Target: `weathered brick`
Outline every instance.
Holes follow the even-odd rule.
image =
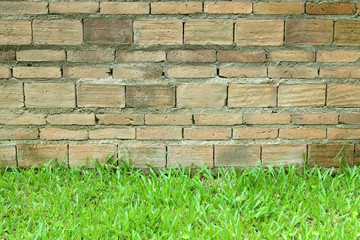
[[[237,125],[242,124],[242,115],[240,114],[235,114],[225,113],[223,114],[194,114],[194,117],[195,125]]]
[[[0,20],[0,39],[1,45],[24,45],[31,44],[32,39],[31,26],[31,22],[27,20]]]
[[[22,114],[12,114],[8,113],[10,114],[0,114],[0,124],[7,125],[44,125],[46,124],[45,117],[43,114],[24,113]]]
[[[94,63],[105,62],[113,62],[114,60],[114,51],[110,50],[70,50],[68,51],[67,52],[67,61],[72,62],[90,62]]]
[[[328,45],[332,44],[333,40],[333,20],[327,20],[329,19],[321,20],[314,19],[308,20],[296,20],[290,19],[286,20],[285,29],[285,40],[286,44],[293,45]]]
[[[304,3],[300,2],[255,2],[257,3],[253,3],[253,10],[254,14],[300,14],[304,13]]]
[[[279,165],[288,166],[292,166],[296,165],[303,166],[306,159],[303,159],[303,154],[306,154],[307,150],[306,149],[306,145],[293,145],[284,144],[280,145],[263,145],[262,148],[262,165],[266,167],[271,166],[281,166]]]
[[[0,108],[20,108],[24,106],[23,97],[24,99],[23,92],[23,84],[19,83],[16,83],[12,84],[0,84]]]
[[[79,14],[92,13],[97,13],[99,10],[99,3],[95,2],[50,2],[49,5],[49,12],[51,13],[66,14],[81,13]]]
[[[194,20],[185,22],[184,40],[185,44],[212,44],[225,45],[229,45],[233,43],[233,20],[227,19],[209,19],[207,20]]]
[[[150,85],[146,85],[142,86],[126,86],[126,107],[141,108],[147,107],[166,108],[170,108],[175,107],[175,88],[172,86]]]
[[[114,161],[116,158],[116,146],[110,145],[69,145],[69,162],[70,166],[77,167],[83,166],[91,168],[95,167],[95,162],[98,161],[100,165],[104,165],[105,164],[107,159]]]
[[[151,5],[151,14],[188,14],[201,13],[202,11],[202,4],[203,3],[194,1],[186,2],[180,2],[171,1],[167,2],[152,2]]]
[[[358,144],[356,144],[355,151],[354,161],[354,165],[359,166],[360,160],[360,145]],[[359,10],[360,4],[358,4],[358,13],[360,13],[360,8]]]
[[[110,74],[110,69],[107,67],[84,66],[83,66],[65,66],[63,70],[63,73],[64,77],[72,79],[91,78],[99,79],[102,78],[108,78]]]
[[[109,19],[83,19],[84,27],[84,40],[86,43],[99,44],[132,44],[132,21],[128,19],[127,20]]]
[[[176,66],[168,67],[166,70],[166,76],[170,78],[208,78],[215,77],[217,73],[217,71],[216,66],[193,66],[187,65],[189,66]]]
[[[340,114],[339,122],[341,123],[348,124],[360,124],[360,114],[358,113],[344,113]]]
[[[270,51],[268,55],[268,59],[271,61],[282,62],[280,61],[300,62],[314,62],[315,60],[315,52],[313,51],[293,50],[272,50],[274,51]]]
[[[166,57],[166,55],[165,51],[145,51],[139,50],[141,51],[117,51],[116,54],[116,61],[121,62],[161,62],[165,61]]]
[[[88,134],[87,130],[72,130],[60,128],[44,128],[40,129],[40,139],[45,140],[84,140],[88,139]]]
[[[93,113],[78,113],[80,114],[75,113],[73,114],[58,114],[48,115],[47,118],[47,123],[50,125],[94,125],[95,123],[95,117]]]
[[[339,163],[348,164],[352,166],[354,159],[354,144],[347,145],[341,144],[310,144],[309,147],[308,160],[307,162],[309,166],[317,165],[323,167],[339,167]]]
[[[99,129],[89,130],[89,139],[135,139],[135,129],[133,128],[106,128],[104,129]]]
[[[355,139],[360,139],[360,129],[353,129],[335,128],[328,128],[327,131],[327,138],[330,140],[346,139],[350,140]]]
[[[25,96],[25,106],[29,108],[75,108],[75,88],[74,84],[70,83],[34,83],[28,84],[27,82],[24,86]]]
[[[348,50],[334,50],[330,51],[318,51],[317,54],[317,62],[356,62],[360,60],[360,51]]]
[[[276,128],[259,128],[247,127],[244,127],[240,128],[234,128],[233,131],[233,138],[236,139],[273,139],[277,138],[278,134],[278,129]]]
[[[67,145],[17,145],[17,151],[18,167],[26,167],[39,166],[47,163],[51,161],[51,165],[55,165],[55,158],[58,163],[67,163],[68,158]]]
[[[231,129],[229,128],[199,128],[201,129],[195,128],[184,128],[184,139],[204,140],[226,140],[230,138],[231,136]]]
[[[267,68],[265,65],[261,66],[250,66],[246,65],[248,66],[226,66],[220,67],[219,72],[219,76],[223,77],[232,78],[238,77],[242,78],[261,77],[266,77],[267,75]]]
[[[188,85],[181,85],[177,87],[177,107],[182,108],[220,108],[225,106],[227,86],[222,84],[190,84]]]
[[[200,167],[213,167],[213,146],[201,145],[169,145],[168,148],[168,167],[177,167],[179,166],[187,168],[193,165]]]
[[[79,107],[108,107],[125,108],[125,87],[120,85],[112,84],[85,84],[83,85],[78,85],[77,90],[77,102]]]
[[[149,168],[150,166],[155,167],[163,168],[166,164],[166,145],[119,145],[118,155],[120,160],[127,162],[131,161],[132,165],[137,168]]]
[[[145,79],[154,78],[161,78],[163,74],[162,66],[158,65],[152,64],[150,65],[136,65],[138,66],[130,65],[118,65],[113,67],[113,77],[116,78],[131,78],[135,79],[140,78],[147,78]]]
[[[355,14],[356,12],[356,7],[354,3],[348,2],[335,2],[329,3],[331,2],[327,2],[325,3],[307,3],[306,6],[306,13],[312,15],[327,15],[348,14]]]
[[[360,84],[354,83],[347,83],[343,84],[337,83],[333,83],[335,84],[328,84],[327,91],[327,106],[348,107],[360,107]]]
[[[228,95],[228,107],[232,108],[237,107],[272,107],[276,106],[276,85],[272,84],[229,84]]]
[[[318,107],[325,105],[325,93],[326,85],[324,84],[280,84],[278,90],[278,107],[307,107],[311,106]]]
[[[10,128],[12,129],[4,128],[0,128],[0,140],[15,140],[19,139],[20,140],[37,139],[38,137],[38,129],[32,128]]]
[[[237,20],[235,27],[235,44],[242,46],[283,46],[284,26],[284,20]]]
[[[11,78],[11,72],[9,67],[0,67],[0,79]]]
[[[326,138],[326,129],[308,128],[282,128],[284,129],[279,129],[279,138],[288,139],[319,139]]]
[[[150,5],[148,2],[101,2],[100,5],[100,13],[103,14],[147,14],[149,13]]]
[[[61,78],[61,71],[59,67],[14,67],[13,70],[13,76],[16,78],[36,78],[34,79],[43,78]]]
[[[265,62],[266,58],[265,51],[262,50],[258,51],[259,50],[253,51],[245,51],[247,52],[241,51],[219,50],[217,54],[217,60],[220,62],[242,62],[246,63],[251,62]]]
[[[244,122],[247,124],[289,124],[291,119],[291,118],[290,114],[286,113],[246,113],[244,116]]]
[[[193,124],[192,115],[193,114],[145,114],[145,124],[148,125],[191,125]]]
[[[215,166],[218,167],[256,167],[259,165],[260,155],[260,145],[255,144],[249,145],[243,145],[235,144],[237,145],[230,144],[232,145],[215,145]]]
[[[239,2],[223,1],[220,1],[216,2],[206,2],[205,5],[204,11],[208,13],[215,14],[248,14],[252,13],[252,6],[251,2]]]
[[[318,68],[314,66],[307,66],[297,65],[293,66],[283,65],[273,65],[269,66],[269,77],[274,78],[300,78],[304,79],[315,78],[318,76]]]
[[[15,60],[15,51],[13,50],[0,50],[0,62],[10,62]]]
[[[325,124],[323,125],[330,124],[338,124],[338,114],[334,113],[303,113],[301,114],[293,114],[292,117],[292,122],[296,124]]]
[[[2,1],[4,2],[0,2],[0,15],[10,15],[8,14],[17,15],[30,14],[35,15],[42,14],[46,14],[48,13],[47,6],[47,2],[31,2],[19,1],[15,2],[7,1]]]
[[[346,45],[359,46],[360,44],[360,21],[344,20],[339,20],[335,22],[335,28],[334,41],[335,39],[337,45]]]
[[[16,157],[16,150],[15,146],[0,146],[0,168],[12,167],[16,167],[17,166]]]
[[[164,127],[158,128],[160,127],[156,128],[137,128],[136,131],[136,139],[141,140],[181,140],[182,138],[182,128],[174,128]]]
[[[348,79],[351,78],[356,79],[360,78],[360,66],[324,66],[320,67],[320,77],[335,78],[344,78]]]
[[[214,50],[172,50],[167,53],[167,60],[170,62],[215,62],[216,60],[216,51]]]
[[[82,44],[83,40],[83,36],[82,31],[83,33],[82,25],[81,21],[77,20],[65,19],[60,19],[56,20],[33,20],[33,38],[34,44],[38,44],[61,45],[73,45]]]
[[[58,61],[65,61],[65,51],[63,50],[21,50],[16,52],[16,60],[18,61],[37,62]]]
[[[144,115],[142,114],[96,114],[97,123],[101,125],[143,125],[144,123]]]
[[[182,31],[183,33],[182,26],[182,22],[178,20],[165,20],[157,21],[154,20],[150,21],[134,21],[134,43],[141,45],[171,45],[182,44],[183,40]]]

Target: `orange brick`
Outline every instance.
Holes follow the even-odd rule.
[[[15,2],[7,1],[2,1],[4,2],[0,2],[0,15],[10,15],[8,14],[17,15],[29,14],[33,15],[46,14],[48,13],[47,5],[47,2],[31,2],[19,1]]]
[[[290,84],[286,85],[284,84],[280,84],[278,90],[278,107],[307,107],[311,106],[316,107],[320,107],[325,105],[325,94],[326,84]]]
[[[0,20],[0,41],[2,45],[24,45],[31,44],[32,39],[31,26],[31,22],[27,20]]]
[[[51,165],[55,166],[55,158],[58,163],[67,163],[68,157],[67,145],[17,145],[17,151],[18,167],[26,167],[39,166],[47,163],[51,161]]]
[[[20,108],[24,106],[23,85],[22,83],[16,83],[14,84],[0,84],[0,108]]]
[[[360,130],[359,128],[355,129],[334,128],[328,128],[327,131],[327,138],[330,140],[346,139],[351,140],[356,139],[360,139]]]
[[[276,85],[272,84],[229,84],[228,95],[228,107],[232,108],[237,107],[272,107],[276,106]]]
[[[306,6],[306,13],[312,15],[326,15],[351,14],[355,14],[356,12],[356,7],[354,3],[348,2],[335,2],[331,3],[327,2],[329,3],[307,3]]]
[[[252,6],[251,2],[234,2],[221,1],[217,2],[206,2],[205,5],[205,12],[213,14],[248,14],[252,13]]]
[[[136,138],[139,140],[181,140],[182,138],[182,128],[176,128],[162,127],[160,128],[137,128],[136,131]]]
[[[139,50],[141,51],[117,51],[116,54],[116,60],[119,62],[161,62],[165,61],[166,57],[166,55],[165,51],[143,51]]]
[[[278,134],[278,129],[276,128],[259,128],[247,127],[244,127],[240,128],[234,128],[233,131],[233,138],[236,139],[273,139],[277,138]]]
[[[167,77],[172,78],[208,78],[215,77],[217,72],[216,66],[172,66],[167,69],[166,72]]]
[[[125,108],[125,87],[123,86],[112,84],[85,84],[77,86],[77,102],[79,107],[108,107]]]
[[[316,78],[318,75],[318,71],[317,67],[311,66],[307,66],[297,65],[293,66],[285,65],[272,65],[270,66],[269,67],[269,77],[274,78],[299,78],[303,79]]]
[[[66,14],[79,13],[84,13],[82,14],[89,13],[97,13],[99,10],[99,3],[95,2],[50,2],[49,5],[49,12],[52,13]]]
[[[151,85],[147,85],[143,86],[137,85],[139,86],[126,86],[126,107],[137,108],[153,107],[160,108],[170,108],[175,107],[175,87],[171,86]]]
[[[130,65],[118,65],[113,67],[113,77],[116,78],[133,78],[131,79],[145,78],[149,79],[150,78],[161,78],[163,74],[163,71],[161,66],[152,64],[153,65],[140,65],[136,66]]]
[[[279,129],[279,138],[288,139],[319,139],[326,138],[326,129],[308,128],[282,128],[284,129]]]
[[[246,65],[248,66],[228,66],[220,67],[219,72],[219,76],[223,77],[232,78],[238,77],[243,78],[262,77],[266,77],[267,75],[267,68],[264,64],[264,66],[251,66],[253,67]]]
[[[231,136],[231,129],[229,128],[208,128],[202,129],[204,128],[199,129],[195,128],[184,128],[184,139],[204,140],[226,140],[230,138]]]
[[[13,74],[15,78],[36,78],[34,79],[43,78],[61,78],[61,71],[59,67],[14,67],[13,70]]]
[[[263,166],[267,167],[270,166],[278,166],[282,165],[286,167],[287,166],[292,166],[296,165],[303,166],[304,164],[303,154],[306,154],[306,145],[291,145],[285,144],[287,145],[281,144],[283,145],[263,145],[262,148],[262,162]]]
[[[172,1],[168,2],[152,2],[151,5],[151,14],[188,14],[201,13],[202,11],[202,4],[203,3],[194,1],[186,2],[175,2]]]
[[[240,114],[233,114],[226,113],[222,114],[195,114],[194,116],[195,124],[198,125],[237,125],[242,124],[242,115]]]
[[[332,44],[333,40],[333,20],[317,20],[313,19],[309,20],[295,20],[289,19],[291,20],[286,20],[285,29],[285,40],[286,44],[293,45],[328,45]]]
[[[58,128],[44,128],[40,129],[40,139],[45,140],[84,140],[88,139],[88,134],[87,130],[73,130]]]
[[[70,166],[77,167],[83,166],[91,168],[95,167],[95,161],[98,161],[100,165],[104,165],[105,164],[107,159],[114,161],[116,158],[116,146],[110,145],[69,145],[69,162]]]
[[[192,114],[146,114],[145,117],[145,124],[148,125],[193,125]]]
[[[113,62],[114,60],[114,51],[110,50],[70,50],[68,51],[67,52],[67,61],[72,62],[90,62],[94,63],[105,62]]]
[[[348,50],[337,50],[333,51],[318,51],[317,54],[317,62],[357,62],[360,58],[360,51]]]
[[[124,145],[119,145],[118,155],[120,160],[127,162],[131,161],[132,165],[137,168],[149,168],[149,166],[162,168],[166,166],[166,145],[128,145],[122,146]]]
[[[0,79],[11,78],[11,73],[10,68],[6,67],[0,67]]]
[[[16,60],[18,61],[37,62],[58,61],[65,61],[65,51],[63,50],[21,50],[16,52]]]
[[[235,43],[240,46],[283,46],[284,26],[284,20],[237,20],[235,27]]]
[[[133,128],[106,128],[104,129],[99,129],[89,130],[89,139],[135,139],[135,129]]]
[[[15,146],[0,146],[0,168],[12,167],[16,167],[17,166],[16,157],[16,150]]]
[[[47,123],[50,125],[94,125],[95,123],[95,117],[93,113],[88,113],[90,114],[85,113],[81,113],[77,114],[75,113],[73,114],[58,114],[48,115],[47,118]]]
[[[360,66],[324,66],[320,67],[320,77],[335,78],[344,78],[348,79],[351,78],[356,79],[360,78]]]
[[[309,147],[308,163],[310,167],[317,165],[323,167],[339,167],[339,163],[352,165],[354,160],[354,144],[347,145],[341,144],[310,144]]]
[[[38,129],[30,128],[14,128],[10,129],[0,128],[0,140],[20,140],[37,139],[38,137]]]
[[[335,22],[335,28],[334,41],[335,39],[337,45],[346,45],[359,46],[360,44],[360,21],[343,20],[339,20]]]
[[[253,10],[254,14],[300,14],[304,13],[304,3],[300,2],[256,2],[258,3],[253,3]]]
[[[172,50],[167,53],[167,60],[170,62],[215,62],[216,60],[216,51],[214,50]]]
[[[110,70],[108,67],[104,67],[84,66],[72,66],[74,67],[69,66],[65,66],[63,70],[63,73],[64,77],[72,79],[89,78],[93,78],[97,79],[104,78],[108,78],[110,74]]]
[[[100,13],[103,14],[149,14],[150,8],[150,4],[147,2],[101,2],[100,5]]]
[[[213,146],[201,145],[169,145],[168,148],[168,167],[177,167],[179,166],[187,168],[193,165],[200,167],[213,167]]]
[[[7,125],[44,125],[46,124],[45,117],[43,114],[24,113],[22,114],[14,114],[8,113],[10,114],[0,114],[0,124]]]
[[[338,124],[338,114],[334,113],[305,113],[303,114],[293,114],[292,117],[292,122],[296,124],[325,124],[323,125],[330,124]]]
[[[142,114],[96,114],[97,123],[101,125],[143,125],[144,123],[144,115]]]
[[[13,50],[0,50],[0,62],[11,62],[15,60],[15,51]]]
[[[251,114],[253,113],[246,113],[244,116],[244,122],[247,124],[289,124],[290,122],[291,117],[290,114],[286,113],[261,113],[255,114],[257,113]]]
[[[328,84],[327,91],[327,105],[329,106],[346,107],[360,107],[360,94],[359,96],[360,88],[360,84],[354,83],[347,83],[343,84],[337,83],[333,83],[335,84]]]
[[[360,114],[358,113],[342,113],[341,115],[340,113],[340,117],[339,121],[340,123],[351,124],[360,124]]]
[[[219,62],[245,62],[243,63],[252,62],[265,62],[266,58],[265,51],[261,50],[262,51],[255,51],[247,52],[239,51],[220,50],[217,54],[217,58]]]
[[[260,157],[260,145],[255,144],[247,145],[232,144],[230,145],[215,145],[215,154],[214,158],[216,167],[256,167],[259,165]]]
[[[271,61],[282,62],[280,61],[300,62],[314,62],[315,60],[315,52],[313,51],[292,50],[275,50],[269,52],[268,59]]]

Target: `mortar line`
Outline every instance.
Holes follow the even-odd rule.
[[[25,89],[25,84],[23,81],[22,85],[23,99],[23,107],[26,108],[26,104]]]
[[[260,144],[260,160],[259,158],[261,166],[263,166],[263,144]]]
[[[184,46],[185,42],[185,23],[183,20],[182,25],[182,43]]]
[[[212,145],[213,149],[213,168],[217,167],[216,166],[215,163],[215,144]]]
[[[15,145],[15,158],[16,166],[19,167],[18,160],[18,145]]]
[[[165,167],[168,167],[168,145],[165,145]]]
[[[70,146],[71,145],[67,144],[67,165],[70,166],[70,152],[69,154],[70,150]]]

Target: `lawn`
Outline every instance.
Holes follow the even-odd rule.
[[[94,170],[88,170],[77,168],[53,167],[45,167],[38,169],[12,169],[0,172],[0,238],[9,239],[355,239],[360,236],[359,222],[360,216],[360,168],[349,169],[344,167],[336,175],[331,171],[323,171],[319,168],[306,169],[294,168],[289,169],[277,168],[265,170],[261,168],[247,169],[241,174],[234,169],[220,170],[218,174],[212,174],[206,169],[200,169],[191,174],[186,169],[155,171],[145,174],[139,170],[135,170],[125,166],[114,168],[98,168]]]

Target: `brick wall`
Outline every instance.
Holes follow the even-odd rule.
[[[309,165],[337,166],[341,157],[351,165],[360,162],[360,61],[360,6],[358,2],[329,2],[197,1],[124,2],[116,1],[40,1],[0,1],[0,157],[3,166],[26,167],[46,162],[53,158],[74,166],[85,164],[92,167],[94,157],[102,164],[111,153],[116,157],[130,157],[136,167],[146,167],[148,163],[158,167],[195,164],[199,166],[257,166],[260,160],[264,166],[303,163],[303,153]]]

